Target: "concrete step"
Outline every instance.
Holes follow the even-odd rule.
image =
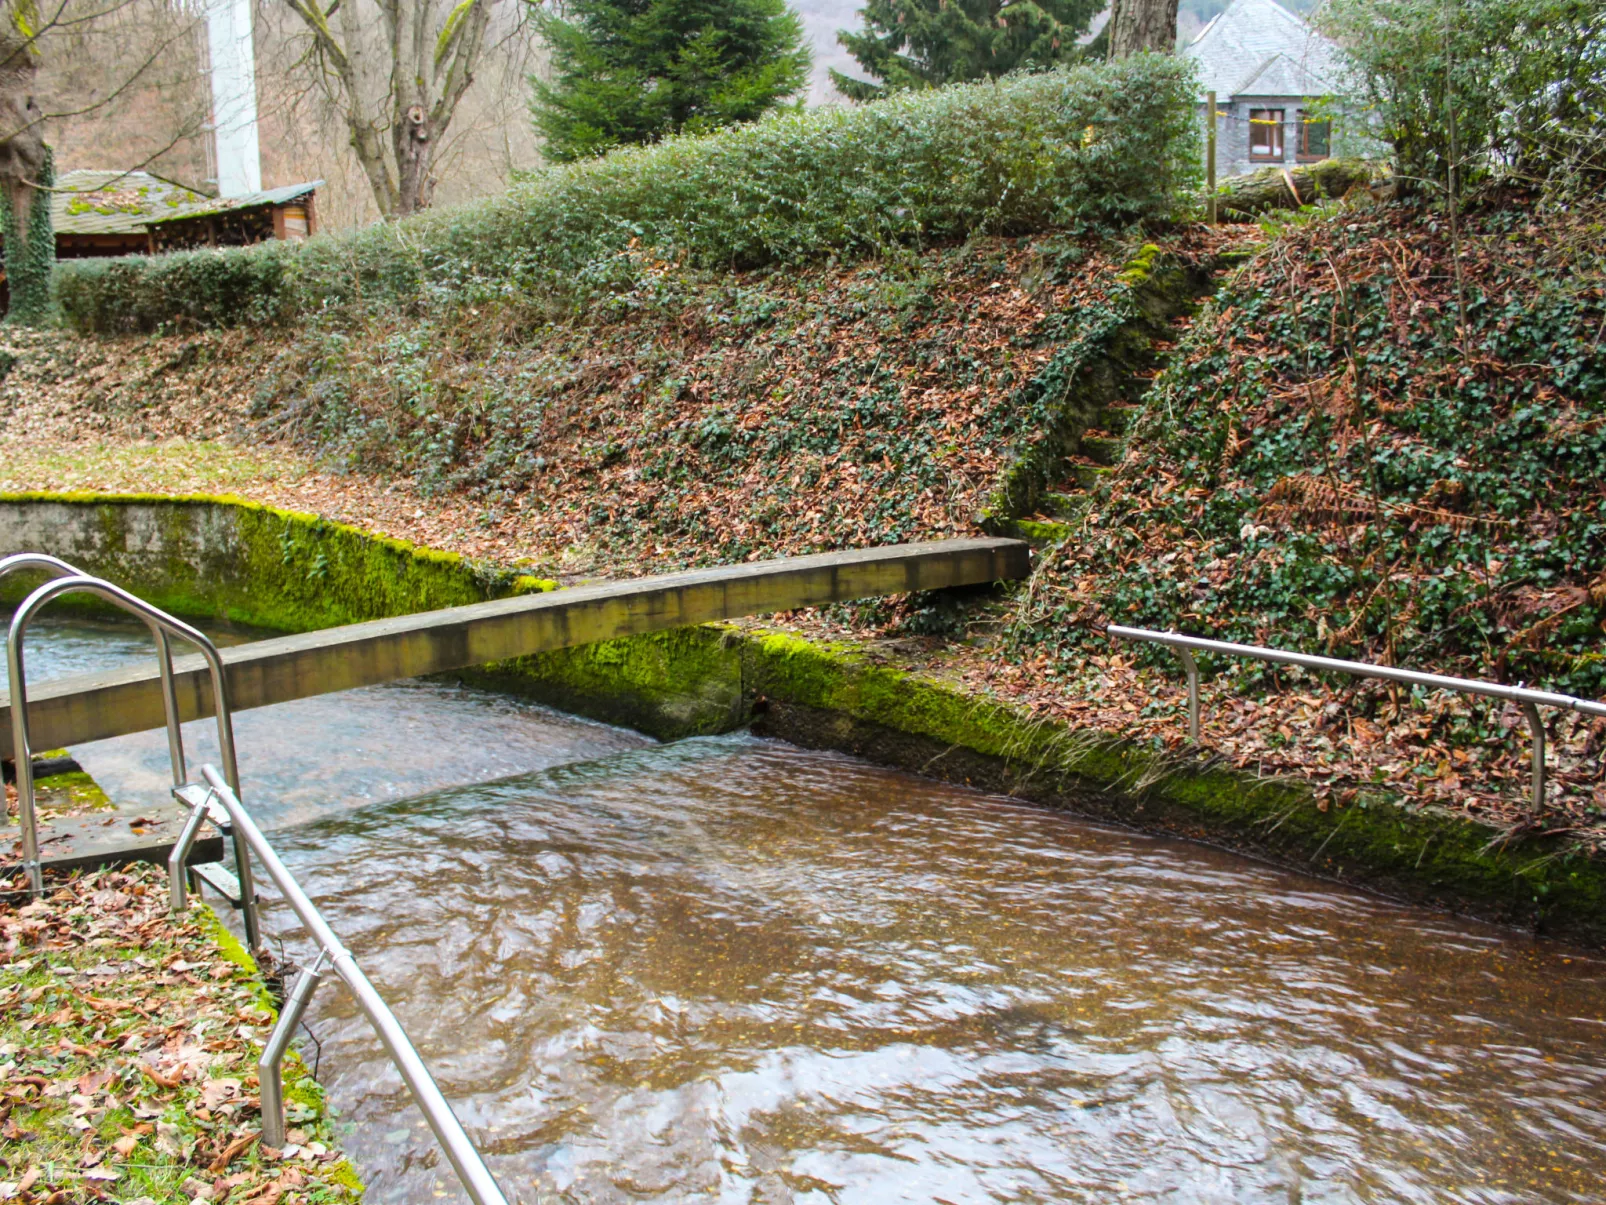
[[[1094,488],[1101,479],[1109,475],[1113,470],[1108,466],[1085,463],[1073,463],[1068,466],[1070,481],[1077,489],[1085,491]]]
[[[1057,545],[1072,534],[1072,524],[1053,520],[1031,519],[1020,519],[1014,521],[1016,531],[1020,537],[1039,547]]]
[[[39,831],[41,861],[46,868],[62,871],[115,867],[137,862],[149,862],[164,866],[187,819],[187,811],[172,803],[135,805],[122,803],[80,814],[40,822]],[[202,833],[192,848],[189,861],[215,861],[225,856],[222,836]],[[43,785],[37,800],[43,808],[54,804]]]
[[[1041,508],[1045,514],[1057,519],[1074,519],[1087,504],[1087,498],[1079,492],[1074,493],[1050,491],[1044,494],[1041,499]]]
[[[1097,464],[1105,466],[1112,466],[1119,462],[1124,449],[1124,441],[1119,437],[1102,432],[1090,432],[1082,436],[1079,449],[1080,453]]]
[[[1141,407],[1129,405],[1112,405],[1104,409],[1099,415],[1099,427],[1110,432],[1123,435],[1129,432],[1133,423],[1142,411]]]

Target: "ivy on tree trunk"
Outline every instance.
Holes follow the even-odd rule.
[[[3,224],[5,274],[10,293],[6,322],[14,325],[39,326],[50,324],[54,311],[51,285],[55,258],[55,249],[50,190],[54,183],[53,154],[46,146],[37,187],[9,188],[0,193],[0,220]]]
[[[7,322],[37,326],[51,319],[51,275],[54,262],[54,239],[50,213],[50,187],[54,180],[50,152],[43,140],[43,116],[34,98],[37,69],[37,53],[31,36],[21,27],[19,12],[12,8],[10,29],[0,35],[0,232],[4,235],[3,258],[11,298]]]

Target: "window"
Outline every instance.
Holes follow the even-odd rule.
[[[1301,110],[1297,152],[1299,159],[1307,161],[1321,160],[1330,156],[1331,122],[1324,120],[1314,120]]]
[[[1251,109],[1249,113],[1250,126],[1249,151],[1251,160],[1262,160],[1281,161],[1284,157],[1284,109]]]

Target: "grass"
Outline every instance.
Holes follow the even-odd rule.
[[[170,439],[147,444],[116,441],[48,445],[12,444],[5,447],[4,468],[0,470],[0,491],[48,489],[180,494],[236,492],[249,484],[294,482],[308,473],[304,459],[280,450],[214,441]]]
[[[274,1019],[252,965],[224,944],[230,940],[204,904],[175,919],[168,914],[165,879],[155,866],[143,867],[47,881],[47,895],[34,903],[17,891],[0,914],[0,1198],[56,1203],[111,1200],[137,1205],[185,1202],[334,1203],[360,1200],[359,1181],[339,1153],[320,1091],[296,1058],[285,1064],[291,1140],[282,1151],[260,1145],[254,1061]]]

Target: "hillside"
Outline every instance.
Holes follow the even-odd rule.
[[[1100,632],[1111,621],[1535,686],[1593,698],[1606,695],[1606,277],[1600,207],[1543,209],[1524,196],[1502,196],[1471,215],[1463,246],[1464,337],[1446,225],[1435,211],[1353,207],[1284,231],[1229,278],[1182,342],[1133,422],[1118,467],[1098,481],[1007,616],[1006,658],[961,656],[969,676],[1053,714],[1175,744],[1182,712],[1177,669],[1168,654],[1147,646],[1115,647]],[[1528,791],[1528,732],[1516,707],[1204,657],[1204,743],[1241,765],[1311,777],[1341,801],[1370,783],[1496,821],[1517,823]],[[1538,823],[1599,833],[1606,808],[1606,722],[1550,711],[1553,816]]]
[[[1028,535],[1041,550],[1036,574],[1021,589],[984,597],[918,598],[788,618],[805,632],[852,635],[891,659],[1087,729],[1182,748],[1181,684],[1165,653],[1111,645],[1104,625],[1121,621],[1596,695],[1606,694],[1606,314],[1600,204],[1488,191],[1465,214],[1456,257],[1441,209],[1381,199],[1354,169],[1334,173],[1323,205],[1265,225],[1200,226],[1189,210],[1198,149],[1177,61],[1156,55],[779,119],[551,171],[491,201],[307,244],[67,266],[59,276],[65,313],[82,334],[19,335],[1,391],[7,486],[239,491],[571,581],[984,530]],[[1526,737],[1516,710],[1238,664],[1206,664],[1205,746],[1242,768],[1310,777],[1340,805],[1366,786],[1516,826],[1525,823]],[[1602,726],[1552,714],[1554,812],[1532,823],[1603,837]]]
[[[858,265],[711,275],[660,265],[608,305],[532,322],[511,310],[418,319],[397,312],[276,335],[223,332],[92,341],[41,335],[5,379],[7,485],[233,489],[575,580],[796,551],[998,529],[1026,531],[1040,542],[1039,570],[1019,592],[967,600],[916,599],[782,618],[800,631],[868,641],[883,657],[1079,725],[1180,748],[1184,719],[1179,674],[1163,653],[1110,645],[1101,625],[1113,620],[1603,695],[1606,607],[1606,307],[1596,211],[1550,211],[1513,196],[1470,216],[1463,257],[1467,336],[1463,344],[1445,230],[1435,214],[1359,201],[1273,229],[1181,227],[1155,244],[1054,234],[980,239]],[[1367,785],[1507,824],[1522,823],[1527,791],[1527,734],[1514,708],[1206,660],[1205,745],[1240,767],[1311,777],[1339,805]],[[1553,811],[1541,825],[1606,837],[1605,725],[1551,713]],[[1163,265],[1171,284],[1214,272],[1219,292],[1191,322],[1153,313]]]

